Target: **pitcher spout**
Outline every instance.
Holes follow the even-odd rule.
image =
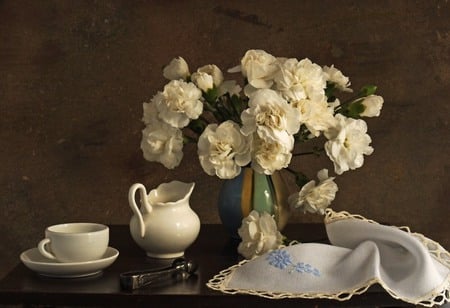
[[[192,193],[195,186],[194,182],[190,183],[186,183],[179,181],[174,181],[160,184],[157,188],[152,190],[149,194],[149,200],[151,204],[167,205],[180,203],[188,201]]]

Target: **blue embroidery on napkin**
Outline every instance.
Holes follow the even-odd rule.
[[[309,264],[301,262],[294,263],[291,258],[291,255],[285,250],[278,249],[273,251],[269,253],[266,259],[269,264],[279,269],[289,269],[289,273],[295,271],[298,273],[306,273],[311,274],[318,277],[320,276],[320,271],[316,268]]]

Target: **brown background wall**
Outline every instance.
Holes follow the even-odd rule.
[[[224,69],[234,66],[247,49],[261,48],[277,56],[308,58],[322,65],[334,64],[350,77],[355,90],[366,83],[376,83],[385,102],[381,118],[368,120],[375,151],[366,161],[363,168],[345,174],[337,179],[340,190],[333,205],[335,210],[347,210],[377,220],[410,227],[450,247],[448,215],[449,209],[449,131],[448,127],[450,87],[450,3],[445,1],[197,1],[0,1],[0,200],[1,212],[0,277],[17,261],[20,252],[36,245],[47,225],[70,221],[95,221],[110,224],[127,224],[131,216],[127,201],[128,187],[135,182],[141,182],[151,188],[162,182],[176,179],[198,183],[190,203],[204,223],[217,223],[216,198],[221,181],[203,174],[197,160],[194,147],[186,149],[184,160],[179,168],[171,172],[159,165],[144,161],[139,148],[143,102],[151,98],[164,84],[160,68],[175,56],[182,55],[193,69],[201,65],[213,63]],[[304,158],[296,163],[312,176],[314,171],[324,166],[333,169],[326,157],[320,159]],[[296,215],[291,221],[319,221],[319,217]]]

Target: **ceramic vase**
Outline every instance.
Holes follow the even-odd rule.
[[[284,228],[287,223],[289,216],[289,206],[287,201],[289,194],[287,186],[279,172],[269,175],[261,174],[256,172],[250,168],[244,168],[238,176],[232,179],[224,180],[219,194],[218,209],[221,222],[232,238],[238,239],[240,238],[237,231],[241,225],[242,219],[249,215],[253,209],[261,213],[266,212],[274,216],[275,220],[280,231]]]

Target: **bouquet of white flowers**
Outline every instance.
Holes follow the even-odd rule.
[[[197,143],[199,161],[204,171],[209,175],[215,175],[222,179],[230,179],[239,175],[242,167],[249,166],[257,172],[269,175],[278,170],[285,169],[295,175],[301,191],[289,197],[289,202],[292,207],[323,214],[333,199],[338,189],[333,177],[328,177],[328,170],[323,169],[318,172],[319,182],[311,181],[299,171],[289,168],[292,157],[300,153],[293,153],[295,144],[307,142],[322,135],[325,141],[323,147],[315,147],[313,153],[325,152],[334,165],[336,175],[361,167],[364,161],[364,155],[369,155],[373,152],[366,122],[360,118],[378,116],[383,104],[383,98],[375,94],[376,86],[365,86],[357,94],[342,102],[335,96],[340,92],[351,92],[349,78],[332,65],[322,67],[308,59],[283,58],[274,56],[262,50],[248,50],[238,66],[228,70],[229,74],[242,73],[243,88],[234,80],[224,80],[224,73],[214,64],[199,67],[194,73],[190,73],[188,65],[182,57],[175,58],[164,68],[163,75],[170,81],[150,101],[143,104],[143,121],[146,126],[142,133],[141,149],[146,160],[159,162],[170,169],[179,165],[182,159],[184,143]]]

